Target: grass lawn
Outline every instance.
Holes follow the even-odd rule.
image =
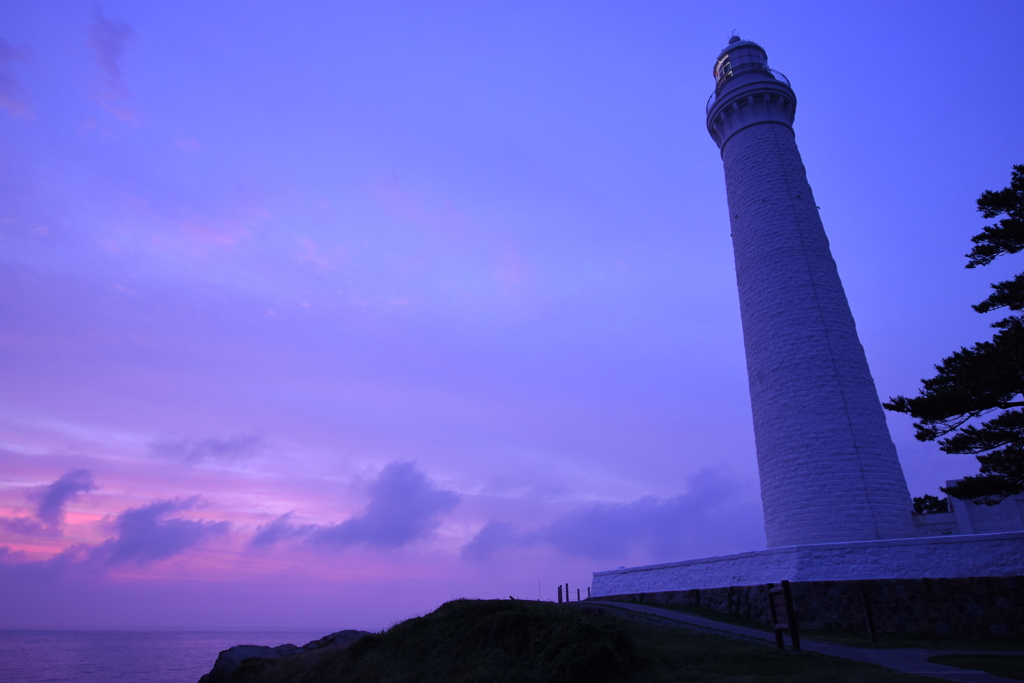
[[[384,632],[365,637],[346,649],[309,652],[276,660],[247,659],[227,680],[231,683],[293,683],[331,681],[342,683],[480,683],[503,682],[596,683],[663,683],[683,681],[768,681],[909,683],[933,680],[894,672],[877,667],[813,654],[797,655],[777,651],[773,645],[732,639],[624,617],[614,611],[583,604],[560,605],[533,601],[457,600],[445,604],[430,614],[402,622]]]

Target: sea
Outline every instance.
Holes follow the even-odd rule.
[[[12,683],[196,683],[202,675],[210,671],[220,651],[242,644],[274,646],[290,643],[300,646],[327,635],[327,631],[48,631],[0,630],[0,682]]]

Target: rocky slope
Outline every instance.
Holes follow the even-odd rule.
[[[248,645],[239,645],[220,652],[212,670],[200,678],[198,683],[227,683],[233,674],[241,665],[243,661],[250,658],[271,659],[285,658],[316,650],[326,650],[344,648],[368,634],[368,632],[355,630],[343,630],[313,641],[301,647],[290,644],[285,644],[275,647]]]

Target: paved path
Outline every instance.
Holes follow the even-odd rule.
[[[960,654],[993,654],[1004,655],[1012,653],[951,650],[906,649],[869,649],[811,641],[801,638],[802,650],[881,666],[901,672],[947,680],[974,683],[1004,683],[1014,680],[978,671],[971,671],[929,662],[928,658],[939,655]],[[595,604],[669,619],[698,630],[735,637],[775,643],[773,633],[734,625],[671,610],[633,604],[588,599],[587,604]]]

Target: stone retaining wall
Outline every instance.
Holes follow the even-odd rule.
[[[867,592],[872,604],[876,629],[880,633],[901,633],[951,635],[971,637],[996,636],[1024,636],[1024,576],[938,579],[901,579],[794,582],[790,584],[799,625],[804,629],[867,632],[862,595]],[[765,624],[771,624],[767,590],[763,585],[603,596],[599,599],[627,602],[633,601],[707,608]]]

